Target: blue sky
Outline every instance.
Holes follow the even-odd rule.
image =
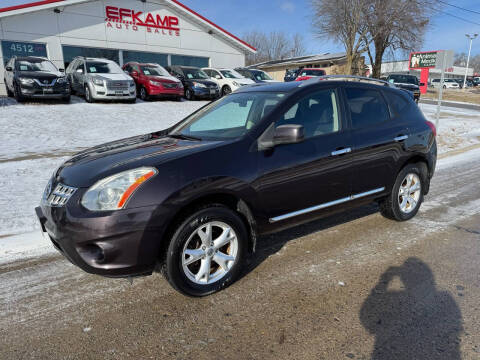
[[[209,0],[183,0],[183,3],[229,31],[241,37],[245,32],[252,30],[261,30],[265,31],[282,30],[288,33],[298,32],[304,34],[307,49],[309,53],[337,52],[343,50],[342,46],[328,41],[316,39],[312,32],[309,4],[308,0]],[[464,33],[480,33],[480,25],[472,24],[442,13],[434,16],[430,27],[427,33],[423,47],[417,50],[452,49],[456,52],[468,52],[468,42]],[[480,14],[470,13],[451,6],[445,5],[442,11],[480,24]],[[451,4],[479,12],[480,12],[480,0],[445,0]],[[6,6],[32,2],[27,0],[0,0],[0,6]],[[473,43],[472,54],[480,54],[480,37]],[[403,58],[402,54],[398,54],[397,59]]]

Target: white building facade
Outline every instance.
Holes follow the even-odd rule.
[[[245,54],[256,52],[253,47],[176,0],[44,0],[29,4],[0,9],[0,94],[4,94],[4,65],[13,56],[46,56],[60,68],[66,68],[75,56],[99,57],[111,59],[122,65],[130,61],[151,62],[165,66],[170,65],[185,65],[203,67],[228,67],[232,68],[245,65]]]
[[[410,74],[415,75],[420,78],[420,70],[409,70],[409,61],[407,60],[402,61],[382,62],[381,68],[381,72],[382,76],[387,76],[393,73]],[[465,75],[466,68],[464,67],[453,66],[445,69],[445,78],[463,78]],[[429,80],[435,79],[441,77],[441,69],[430,69],[429,74]],[[474,75],[474,68],[468,68],[467,74],[468,78]]]

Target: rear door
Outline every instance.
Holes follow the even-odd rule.
[[[399,160],[403,153],[403,142],[407,141],[409,135],[408,124],[403,120],[395,121],[392,117],[385,98],[380,90],[370,86],[352,84],[344,86],[345,97],[350,116],[350,125],[352,130],[353,146],[352,153],[355,172],[352,184],[352,195],[361,197],[383,192],[388,190],[391,185],[391,179],[395,176]]]
[[[271,223],[282,222],[288,220],[294,222],[305,214],[312,214],[323,208],[328,208],[342,202],[350,195],[351,182],[351,154],[349,153],[350,139],[349,133],[345,129],[343,112],[340,103],[340,94],[337,88],[333,87],[314,91],[302,97],[275,121],[275,126],[290,124],[303,125],[305,133],[305,139],[302,143],[281,145],[258,153],[258,160],[260,177],[257,183],[257,191]]]

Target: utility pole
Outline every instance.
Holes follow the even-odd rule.
[[[468,34],[465,34],[468,39],[470,40],[469,49],[467,60],[467,63],[465,73],[463,86],[463,90],[465,90],[466,86],[466,81],[468,72],[469,62],[471,52],[472,44],[473,40],[479,35],[477,33],[472,35]]]

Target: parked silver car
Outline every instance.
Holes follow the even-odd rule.
[[[121,69],[120,66],[113,61],[99,58],[94,58],[76,57],[69,65],[66,72],[70,82],[73,93],[84,95],[87,102],[93,102],[96,100],[121,100],[129,102],[136,102],[136,88],[134,80]]]

